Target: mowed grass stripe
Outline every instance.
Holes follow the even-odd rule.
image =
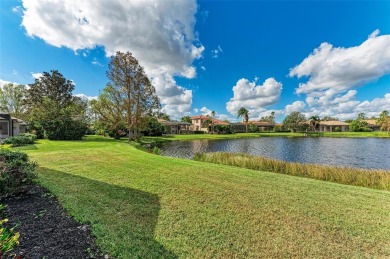
[[[190,257],[194,258],[263,257],[390,257],[390,196],[389,192],[331,183],[310,179],[233,167],[158,156],[140,151],[122,141],[109,141],[89,136],[86,141],[74,142],[64,142],[38,141],[37,149],[27,151],[40,166],[39,181],[56,195],[64,206],[78,221],[90,223],[99,245],[105,251],[119,258]]]

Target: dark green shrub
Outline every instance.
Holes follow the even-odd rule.
[[[214,131],[219,134],[231,134],[233,133],[231,129],[228,125],[217,125],[214,127]]]
[[[162,136],[163,132],[165,131],[165,127],[160,123],[159,123],[157,119],[153,117],[149,117],[147,123],[145,127],[141,132],[142,133],[146,136]]]
[[[115,139],[120,139],[121,137],[125,137],[127,134],[125,130],[126,129],[115,129],[113,130],[109,130],[108,133],[109,136]]]
[[[9,150],[1,149],[0,152],[0,195],[5,195],[19,192],[23,191],[25,187],[32,183],[33,180],[36,176],[35,169],[37,164],[29,161],[27,154],[19,152],[14,152]]]
[[[43,126],[45,130],[44,135],[45,133],[45,138],[52,140],[81,140],[85,134],[87,129],[87,125],[84,121],[80,120],[74,120],[70,118],[63,118],[45,122]]]
[[[335,127],[335,132],[341,132],[341,130],[342,132],[341,127]]]
[[[192,133],[197,134],[204,134],[206,132],[202,131],[195,131]]]
[[[8,138],[3,141],[3,144],[10,144],[13,146],[11,147],[16,147],[21,146],[33,144],[37,138],[37,136],[33,134],[28,133],[24,133],[17,136],[11,137]]]

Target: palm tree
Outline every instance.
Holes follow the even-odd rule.
[[[241,107],[238,111],[238,117],[243,117],[241,118],[245,121],[246,125],[246,133],[248,133],[248,125],[249,117],[249,113],[247,109],[243,107]]]
[[[318,115],[313,115],[315,116],[311,116],[309,119],[310,123],[311,126],[312,124],[312,128],[315,133],[316,129],[316,128],[320,121],[320,119]]]
[[[212,120],[212,131],[214,135],[214,118],[216,114],[216,112],[214,111],[211,112]]]

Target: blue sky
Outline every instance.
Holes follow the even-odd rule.
[[[221,119],[235,120],[237,110],[242,106],[250,110],[250,118],[255,119],[275,111],[279,121],[292,111],[300,111],[308,116],[317,114],[321,116],[333,115],[343,119],[353,118],[360,112],[364,112],[369,116],[377,115],[382,110],[390,110],[390,1],[164,1],[68,1],[20,1],[2,0],[0,4],[0,82],[33,83],[33,77],[44,71],[58,69],[66,78],[74,80],[76,87],[75,93],[91,97],[97,96],[107,82],[105,74],[110,55],[118,50],[131,51],[137,57],[155,86],[163,104],[163,110],[176,119],[184,115],[205,114],[215,110]]]

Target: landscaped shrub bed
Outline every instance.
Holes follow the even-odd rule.
[[[372,170],[356,168],[352,168],[314,164],[309,164],[289,162],[244,154],[238,154],[219,152],[214,153],[196,154],[194,159],[198,161],[208,162],[241,167],[251,169],[305,177],[328,181],[344,184],[353,185],[386,190],[390,190],[390,172],[383,170]]]
[[[20,234],[16,232],[14,228],[9,228],[4,225],[9,220],[6,218],[4,218],[3,212],[6,206],[2,204],[0,204],[0,217],[1,215],[0,222],[0,258],[11,258],[10,252],[19,244],[19,240]],[[17,258],[16,256],[12,258]]]
[[[24,190],[26,186],[30,185],[36,176],[35,170],[36,166],[36,163],[29,161],[27,154],[20,152],[16,152],[4,149],[0,149],[0,196],[7,195],[20,192]]]
[[[24,133],[17,136],[11,137],[8,138],[3,141],[3,144],[11,144],[12,147],[15,147],[27,145],[34,144],[34,143],[37,138],[37,136],[33,134],[28,133]]]

